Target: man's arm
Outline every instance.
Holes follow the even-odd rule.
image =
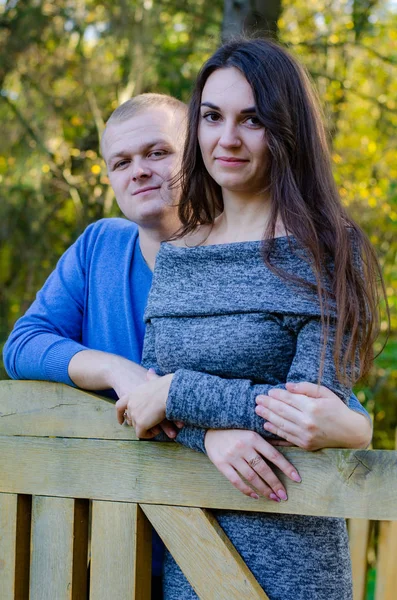
[[[133,355],[140,356],[140,350],[132,353],[132,361],[125,358],[133,343],[124,301],[116,304],[125,288],[131,294],[131,287],[125,272],[129,273],[136,240],[137,230],[132,224],[120,219],[106,219],[90,225],[72,246],[65,252],[24,316],[17,321],[4,348],[4,361],[9,375],[15,379],[30,379],[54,381],[93,390],[115,389],[120,396],[133,386],[145,380],[145,370],[133,361]],[[110,349],[111,353],[92,350],[91,342],[104,350]],[[148,285],[146,281],[143,290],[136,290],[139,295],[146,296]],[[119,267],[117,278],[107,275]],[[90,339],[90,346],[83,342]]]
[[[147,381],[147,370],[141,366],[123,357],[110,353],[94,350],[84,350],[74,355],[71,359],[68,366],[68,373],[70,378],[75,385],[86,390],[99,390],[114,389],[118,397],[123,396],[132,390],[134,387]]]

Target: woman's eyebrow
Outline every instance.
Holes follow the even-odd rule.
[[[248,114],[257,113],[256,108],[257,107],[253,106],[241,110],[239,114]],[[201,102],[201,107],[205,106],[221,112],[221,108],[217,106],[210,102],[203,102],[202,104]]]

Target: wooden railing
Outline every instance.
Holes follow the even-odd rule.
[[[173,444],[137,441],[131,428],[117,425],[113,403],[63,385],[38,382],[18,382],[2,381],[0,387],[0,600],[127,600],[150,599],[151,525],[157,530],[200,598],[221,600],[262,599],[267,597],[207,508],[343,517],[349,518],[354,572],[355,600],[364,598],[368,520],[397,521],[397,451],[327,450],[311,453],[294,448],[282,450],[304,478],[301,484],[286,483],[289,497],[288,502],[253,501],[234,489],[205,456]],[[379,551],[384,556],[379,568],[376,600],[395,600],[396,594],[397,522],[382,524]]]

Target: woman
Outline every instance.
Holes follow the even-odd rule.
[[[207,452],[210,458],[216,454],[219,436],[239,436],[241,427],[262,434],[273,427],[264,423],[269,397],[290,402],[294,384],[300,381],[320,382],[347,403],[353,382],[369,368],[376,327],[376,259],[365,237],[342,209],[334,183],[321,120],[305,72],[284,50],[270,41],[234,41],[220,48],[207,62],[198,76],[190,108],[188,139],[182,171],[183,187],[180,216],[184,228],[175,244],[163,244],[157,259],[152,289],[146,312],[147,328],[143,363],[161,376],[118,403],[141,437],[152,437],[163,418],[185,423],[175,440]],[[217,519],[271,600],[326,599],[351,599],[350,563],[345,522],[339,519],[216,511]],[[240,475],[275,501],[283,500],[282,491],[264,470],[263,447],[251,440],[224,472],[240,490],[243,485]],[[164,587],[165,599],[197,597],[171,557],[166,557]],[[299,475],[283,463],[282,467],[292,480],[299,481]],[[270,486],[263,492],[263,478]]]

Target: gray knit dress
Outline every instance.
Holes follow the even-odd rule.
[[[159,375],[175,373],[167,401],[167,419],[184,421],[185,426],[179,433],[176,441],[191,448],[205,452],[204,439],[206,429],[250,429],[268,438],[273,436],[263,429],[263,419],[255,414],[255,397],[275,387],[284,387],[285,382],[317,381],[321,354],[321,327],[319,303],[315,291],[295,282],[287,282],[267,268],[261,257],[261,242],[243,242],[191,248],[162,244],[156,263],[152,287],[145,314],[147,326],[143,355],[143,366],[154,368]],[[350,557],[345,523],[343,519],[214,510],[216,518],[271,600],[350,600],[352,596]],[[275,239],[271,260],[277,267],[310,283],[316,282],[307,256],[294,239],[284,237]],[[164,567],[164,600],[191,600],[197,596],[171,556],[167,552]],[[333,328],[332,324],[321,382],[347,402],[351,391],[337,380],[332,354]]]

